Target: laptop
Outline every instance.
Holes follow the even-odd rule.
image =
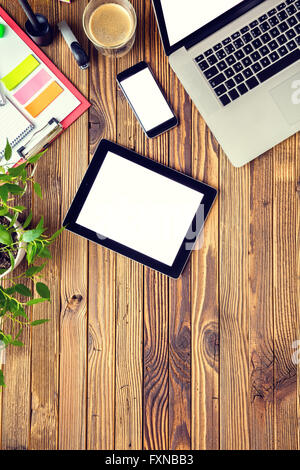
[[[233,165],[237,167],[242,166],[300,130],[300,0],[288,0],[284,1],[272,0],[152,0],[165,52],[169,58],[170,64]]]

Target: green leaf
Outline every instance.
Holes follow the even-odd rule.
[[[5,185],[3,186],[7,187],[8,190],[11,194],[18,195],[24,192],[24,188],[16,184],[10,183],[5,183]]]
[[[26,277],[30,277],[40,272],[44,269],[45,265],[45,263],[39,266],[33,266],[29,267],[25,273]]]
[[[35,182],[33,185],[35,193],[37,194],[40,199],[44,199],[43,198],[41,187],[39,183]]]
[[[5,384],[3,372],[0,368],[0,386],[5,387]]]
[[[12,149],[9,143],[8,138],[6,141],[6,144],[4,152],[4,156],[6,161],[10,160],[10,159],[12,155]]]
[[[41,320],[36,320],[31,322],[30,324],[31,326],[35,326],[43,324],[50,321],[49,319],[39,319]]]
[[[39,238],[44,231],[44,228],[37,228],[39,227],[35,228],[36,229],[26,231],[23,235],[22,238],[23,241],[28,243],[33,241]]]
[[[12,286],[11,287],[4,289],[4,292],[9,295],[11,295],[15,293],[15,288],[16,287]]]
[[[36,285],[36,289],[38,293],[40,296],[41,297],[45,299],[50,300],[50,295],[51,297],[50,291],[48,287],[48,286],[41,282],[38,282]]]
[[[16,284],[15,287],[16,292],[22,295],[23,296],[28,297],[32,297],[33,295],[31,291],[28,287],[23,284]]]
[[[26,208],[26,207],[21,205],[19,206],[14,206],[13,210],[17,212],[23,212]]]
[[[48,300],[49,299],[43,298],[35,298],[37,299],[32,299],[26,302],[26,305],[29,306],[44,302]]]
[[[0,216],[2,216],[7,215],[8,211],[8,209],[6,207],[0,206]]]
[[[24,343],[20,341],[16,340],[13,340],[10,344],[14,346],[16,346],[20,347],[24,346]]]
[[[0,187],[0,197],[6,204],[8,197],[8,190],[6,186],[6,184],[5,184],[1,186]]]
[[[15,259],[12,253],[9,251],[8,253],[10,258],[11,268],[12,269],[14,269],[15,265]]]
[[[19,306],[18,302],[16,300],[12,299],[10,300],[9,301],[8,306],[8,310],[14,314],[18,315]]]
[[[32,263],[36,253],[36,248],[35,244],[28,244],[26,248],[26,258],[29,266]]]
[[[9,169],[8,171],[9,175],[14,176],[12,177],[16,177],[18,176],[22,173],[26,166],[26,163],[24,163],[22,164],[17,166]]]
[[[51,259],[52,257],[51,253],[47,247],[43,247],[38,253],[38,256],[42,258],[46,258]]]
[[[23,307],[19,303],[18,308],[18,309],[16,313],[15,312],[15,316],[19,316],[24,317],[27,321],[28,319],[28,317]]]
[[[54,233],[50,238],[51,241],[58,237],[65,229],[65,227],[62,227]]]
[[[26,229],[29,225],[32,219],[32,212],[30,209],[30,212],[23,225],[23,228]]]
[[[0,225],[0,243],[5,244],[3,245],[8,245],[8,246],[12,244],[13,242],[11,235],[7,229],[2,225]]]
[[[23,327],[21,327],[15,338],[16,341],[20,336],[23,330]]]
[[[31,157],[27,160],[27,163],[35,164],[44,154],[47,151],[45,151],[38,153],[38,154]]]

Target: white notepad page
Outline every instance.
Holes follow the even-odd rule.
[[[6,104],[4,106],[0,106],[0,159],[3,158],[6,144],[6,138],[8,140],[12,148],[13,148],[24,138],[31,132],[34,127],[12,103],[8,100],[6,100]]]
[[[170,266],[172,266],[186,234],[203,198],[201,193],[130,161],[111,152],[108,152],[76,222],[80,225]]]

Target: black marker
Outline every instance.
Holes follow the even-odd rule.
[[[89,58],[88,56],[77,40],[72,31],[66,22],[67,21],[63,21],[58,24],[58,28],[70,49],[76,61],[81,69],[85,69],[89,67]]]

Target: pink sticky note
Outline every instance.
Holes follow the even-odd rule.
[[[36,75],[14,94],[14,96],[18,101],[22,106],[29,101],[48,81],[50,81],[51,77],[45,69],[41,69]]]

